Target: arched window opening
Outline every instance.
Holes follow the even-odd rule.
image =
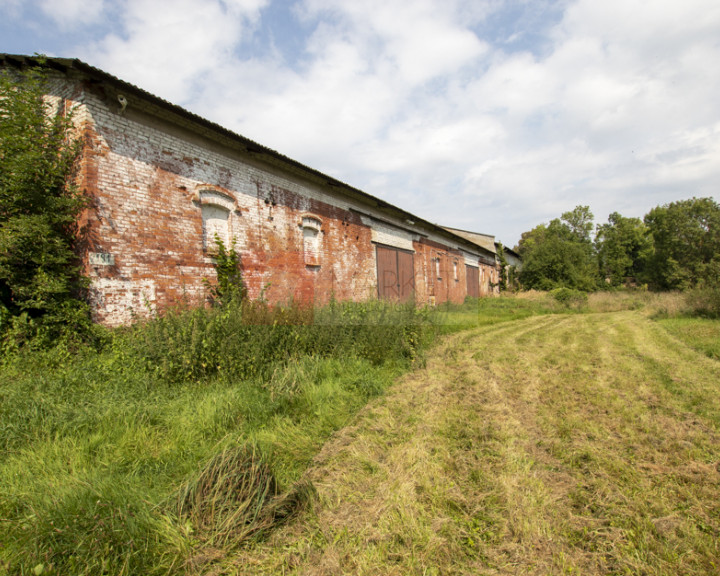
[[[231,216],[232,212],[239,214],[236,202],[230,193],[214,186],[202,185],[197,191],[194,201],[200,206],[202,222],[202,243],[204,251],[212,254],[217,251],[216,238],[223,242],[226,247],[230,245],[232,236],[231,223]]]
[[[202,220],[202,226],[203,248],[205,251],[214,252],[217,248],[215,240],[218,239],[223,242],[225,246],[229,246],[229,210],[225,207],[213,204],[204,204],[201,206]]]
[[[313,217],[303,217],[301,226],[303,234],[303,243],[304,263],[308,266],[320,266],[320,234],[321,222],[317,219]]]

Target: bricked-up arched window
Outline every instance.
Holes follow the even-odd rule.
[[[213,253],[216,249],[215,240],[216,236],[228,247],[231,242],[231,215],[236,206],[233,198],[226,193],[213,189],[203,189],[198,192],[197,201],[200,205],[202,220],[202,234],[203,250]]]
[[[230,211],[222,206],[211,204],[201,204],[202,222],[203,244],[204,251],[212,251],[216,249],[216,245],[215,241],[216,237],[228,247],[229,241],[229,219]]]
[[[303,244],[304,262],[307,266],[320,266],[320,235],[321,223],[319,219],[312,217],[302,217]]]

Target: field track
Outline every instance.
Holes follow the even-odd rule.
[[[444,574],[642,574],[651,575],[720,574],[720,363],[690,349],[636,311],[615,313],[541,316],[450,335],[428,355],[425,367],[406,376],[327,443],[307,473],[320,495],[312,511],[222,563],[227,573],[268,574]],[[202,556],[190,563],[202,574]]]

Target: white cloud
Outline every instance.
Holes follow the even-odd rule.
[[[91,24],[99,21],[105,8],[104,0],[39,0],[39,4],[42,11],[54,21],[59,26],[70,29],[85,25]]]
[[[232,52],[259,16],[259,11],[265,2],[258,0],[236,0],[224,2],[216,0],[126,0],[118,12],[120,18],[119,29],[86,50],[87,58],[100,67],[176,103],[191,102],[197,85],[223,61],[232,58]]]
[[[294,14],[299,20],[291,59],[280,33],[262,19],[270,0],[125,0],[112,4],[117,19],[113,32],[78,50],[85,60],[309,165],[434,221],[496,233],[509,245],[524,231],[579,204],[590,205],[600,222],[615,209],[628,216],[641,216],[655,205],[684,197],[716,195],[720,174],[720,66],[720,4],[699,0],[564,0],[558,3],[520,0],[299,0],[291,5],[272,7],[291,25]],[[110,7],[101,0],[84,0],[88,14],[81,13],[77,0],[36,0],[58,23],[108,18]],[[270,42],[262,44],[260,31],[270,27]]]
[[[412,85],[422,83],[442,75],[455,72],[464,65],[470,63],[488,48],[469,30],[460,22],[457,9],[453,2],[439,2],[432,0],[416,0],[412,2],[397,0],[366,0],[362,3],[351,0],[306,0],[304,17],[322,18],[326,14],[331,14],[337,21],[335,34],[344,36],[356,46],[362,47],[369,65],[379,67],[381,73],[392,73]]]

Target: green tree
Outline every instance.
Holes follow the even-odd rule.
[[[639,218],[627,218],[614,211],[608,218],[608,224],[598,225],[595,241],[599,268],[601,277],[614,286],[621,286],[629,276],[638,279],[642,276],[645,264],[652,253],[652,238],[647,227]]]
[[[586,249],[592,250],[592,239],[591,237],[594,226],[593,221],[594,217],[588,206],[577,206],[572,211],[563,213],[560,218],[567,226],[575,239],[580,243],[584,245]]]
[[[720,205],[711,198],[693,198],[656,207],[646,215],[644,221],[653,237],[654,252],[649,259],[647,270],[648,278],[654,287],[660,289],[686,289],[701,285],[712,285],[717,286],[720,282]]]
[[[550,290],[561,287],[583,290],[594,290],[597,286],[597,266],[591,236],[593,225],[593,216],[588,207],[578,206],[572,211],[563,214],[561,218],[552,220],[548,225],[542,224],[523,234],[518,246],[518,251],[524,263],[519,274],[519,280],[526,289]]]
[[[0,332],[6,332],[10,326],[25,325],[27,334],[41,331],[52,338],[61,330],[87,322],[89,307],[79,298],[85,285],[75,248],[78,237],[78,217],[86,203],[82,194],[72,183],[79,147],[72,139],[72,118],[51,108],[44,97],[47,78],[41,70],[31,69],[20,73],[8,72],[0,74],[0,321]]]
[[[498,242],[497,247],[497,254],[499,266],[500,267],[499,274],[499,279],[498,286],[500,291],[503,292],[508,290],[508,268],[509,268],[507,260],[505,256],[504,249],[502,243]]]

